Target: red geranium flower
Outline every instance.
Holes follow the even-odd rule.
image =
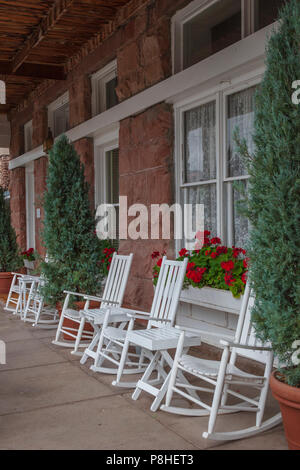
[[[159,257],[160,255],[160,253],[158,251],[154,251],[151,256],[152,256],[152,259],[155,259]]]
[[[212,259],[216,259],[217,258],[217,254],[218,253],[215,252],[211,253],[211,257]]]
[[[223,269],[228,272],[232,271],[234,269],[234,265],[235,266],[233,261],[231,260],[227,262],[222,262],[221,265],[222,269]]]
[[[230,288],[231,285],[232,287],[235,281],[236,283],[236,279],[233,278],[232,274],[228,273],[229,274],[226,274],[224,278],[225,282]]]
[[[220,256],[222,254],[227,254],[228,252],[228,248],[224,246],[218,246],[216,249],[216,253]]]
[[[247,282],[247,273],[244,273],[241,278],[242,281],[246,286]]]
[[[196,270],[191,270],[187,272],[187,277],[193,281],[193,282],[198,284],[199,283],[202,281],[203,276],[204,272],[205,274],[206,268],[196,268]]]
[[[221,244],[221,239],[217,237],[211,239],[211,244],[215,245],[220,244]]]
[[[179,256],[182,257],[184,257],[188,255],[189,254],[188,250],[184,249],[183,249],[179,252]]]
[[[162,259],[161,257],[157,263],[157,266],[160,267],[161,267],[162,263]]]
[[[244,260],[243,261],[243,265],[245,269],[247,269],[249,264],[250,259],[248,258]]]
[[[196,267],[195,263],[191,262],[193,263],[188,263],[187,267],[187,271],[189,271],[193,269],[194,269],[195,265]]]

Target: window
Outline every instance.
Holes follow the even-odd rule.
[[[279,10],[286,0],[194,0],[184,9],[177,12],[173,19],[173,52],[174,72],[176,73],[193,65],[226,48],[258,30],[276,21]]]
[[[279,11],[283,7],[287,0],[274,0],[270,1],[262,0],[255,0],[255,31],[265,27],[270,24],[277,20]]]
[[[212,101],[185,112],[183,116],[184,121],[183,170],[183,181],[181,193],[181,199],[183,204],[204,204],[206,228],[215,233],[217,232],[216,195],[216,150],[217,146],[216,135],[216,102]]]
[[[91,79],[92,89],[92,112],[94,116],[109,109],[118,104],[118,100],[116,92],[116,88],[118,83],[117,78],[117,62],[113,60],[113,62],[93,75],[92,75]]]
[[[200,14],[195,16],[183,25],[183,67],[184,69],[200,61],[234,43],[241,39],[241,4],[240,0],[224,0],[220,2],[213,3],[212,6],[206,9]]]
[[[24,148],[25,152],[27,152],[31,150],[33,148],[32,143],[32,139],[33,129],[32,120],[31,120],[24,125]]]
[[[51,103],[48,107],[48,124],[51,129],[54,138],[66,132],[69,128],[69,97],[67,92],[65,94],[58,98],[55,102]]]
[[[223,241],[229,245],[245,246],[249,232],[248,220],[237,212],[237,203],[243,196],[235,187],[237,182],[247,190],[248,175],[244,164],[236,149],[234,138],[234,132],[238,127],[241,138],[246,140],[250,154],[255,150],[252,135],[254,127],[255,95],[257,80],[252,86],[246,85],[239,89],[229,88],[218,92],[206,100],[179,108],[176,121],[176,132],[180,132],[180,143],[177,152],[179,159],[177,167],[177,180],[178,184],[177,199],[183,204],[204,204],[204,221],[205,229],[211,231],[213,235],[221,237]],[[182,244],[186,245],[187,239]]]
[[[0,80],[0,104],[6,104],[6,87],[5,82]]]
[[[101,204],[106,204],[108,208],[109,223],[108,230],[112,241],[116,249],[118,249],[119,243],[119,150],[116,143],[108,146],[98,147],[98,151],[96,151],[95,168],[95,196],[96,208]]]

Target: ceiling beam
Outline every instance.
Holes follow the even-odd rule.
[[[12,72],[15,73],[27,59],[33,49],[45,38],[47,34],[56,24],[67,11],[74,2],[74,0],[56,0],[54,4],[50,9],[46,17],[42,19],[38,26],[28,38],[16,54],[12,62]]]
[[[12,62],[6,61],[0,61],[0,74],[8,76],[18,76],[27,78],[31,78],[61,80],[65,80],[66,76],[63,66],[55,66],[43,64],[27,63],[23,63],[16,72],[13,72],[12,66]]]

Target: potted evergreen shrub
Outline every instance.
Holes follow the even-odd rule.
[[[22,260],[19,254],[15,231],[11,224],[11,220],[10,207],[5,198],[4,188],[0,187],[0,295],[4,295],[8,294],[13,276],[11,272],[19,269],[22,265]]]
[[[64,134],[56,142],[50,152],[46,191],[44,197],[44,205],[45,215],[42,235],[47,254],[48,261],[41,262],[41,270],[47,281],[43,289],[45,301],[51,305],[61,306],[61,302],[64,298],[64,290],[91,295],[100,294],[104,272],[101,259],[104,243],[98,239],[95,230],[95,220],[92,213],[88,196],[89,188],[84,175],[84,168],[76,151]],[[82,298],[74,298],[77,303],[78,308],[82,308]],[[67,326],[78,327],[75,323]]]
[[[281,11],[279,27],[271,36],[268,43],[265,76],[257,93],[254,138],[256,148],[253,156],[248,155],[245,142],[238,142],[240,153],[245,156],[248,163],[250,177],[247,204],[247,213],[251,223],[251,229],[248,253],[250,257],[250,278],[256,297],[253,313],[253,320],[257,334],[263,341],[270,341],[279,362],[278,370],[273,373],[270,384],[274,395],[280,403],[286,434],[290,449],[300,449],[300,350],[295,349],[300,345],[300,190],[300,107],[292,103],[292,83],[300,78],[300,1],[290,0]]]

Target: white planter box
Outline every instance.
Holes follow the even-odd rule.
[[[24,266],[28,269],[33,270],[34,268],[34,261],[29,261],[24,259],[23,262],[24,260]]]
[[[238,315],[240,311],[242,301],[242,297],[239,299],[234,298],[231,292],[223,290],[206,287],[200,288],[202,289],[191,287],[182,290],[180,298],[180,301],[186,303],[210,309],[229,313]]]
[[[180,300],[177,316],[177,323],[180,325],[193,328],[197,328],[203,331],[202,338],[203,342],[220,348],[220,338],[227,339],[229,336],[233,340],[242,301],[242,297],[239,299],[234,298],[231,292],[223,290],[205,287],[201,289],[190,287],[181,291]]]

